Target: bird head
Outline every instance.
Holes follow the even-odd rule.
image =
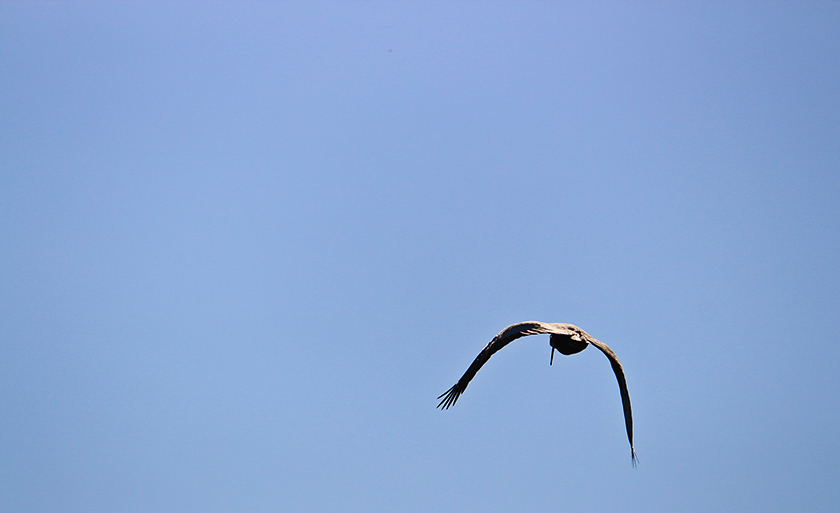
[[[580,334],[573,331],[567,334],[561,334],[553,333],[550,337],[550,346],[565,355],[570,355],[578,353],[582,351],[587,347],[588,343],[582,338]]]

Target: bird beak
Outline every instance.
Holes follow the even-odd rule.
[[[551,357],[550,361],[550,365],[553,365],[553,358],[555,349],[552,345]]]

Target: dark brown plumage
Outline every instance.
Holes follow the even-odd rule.
[[[590,344],[596,347],[607,356],[617,379],[622,400],[627,434],[631,447],[631,460],[635,467],[637,461],[633,443],[633,429],[631,405],[623,368],[615,353],[605,344],[592,337],[577,326],[563,323],[544,323],[536,321],[529,321],[511,325],[505,328],[485,346],[464,374],[453,387],[439,397],[440,401],[438,408],[447,409],[455,404],[477,372],[489,359],[496,352],[514,340],[529,335],[550,334],[551,358],[552,364],[555,349],[566,355],[571,355],[582,351]]]

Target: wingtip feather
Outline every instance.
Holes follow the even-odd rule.
[[[442,399],[436,408],[443,409],[447,409],[456,403],[459,397],[461,392],[457,388],[457,384],[439,396],[438,399]]]

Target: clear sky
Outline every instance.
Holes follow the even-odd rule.
[[[697,511],[823,512],[840,510],[840,345],[840,5],[836,2],[620,2],[60,3],[0,3],[0,510],[7,512],[324,512]],[[549,364],[548,336],[522,338],[491,358],[452,410],[438,411],[436,398],[458,379],[484,345],[509,323],[531,320],[574,323],[611,346],[624,363],[634,411],[639,469],[632,469],[618,389],[607,359],[594,348]]]

